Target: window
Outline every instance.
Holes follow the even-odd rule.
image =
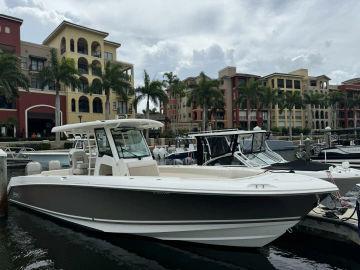
[[[272,88],[275,88],[274,79],[273,80],[272,78],[271,83]]]
[[[76,110],[76,103],[75,99],[72,99],[71,102],[71,108],[72,112],[75,112]]]
[[[103,109],[102,102],[100,98],[96,97],[95,99],[94,97],[93,104],[93,113],[103,113]]]
[[[113,54],[110,52],[104,52],[104,56],[105,60],[112,61],[113,59]]]
[[[188,117],[191,118],[191,113],[188,113]]]
[[[277,79],[277,87],[280,88],[284,88],[284,79]]]
[[[34,76],[33,75],[30,79],[30,86],[31,88],[40,89],[41,87],[40,81],[38,77]]]
[[[127,111],[128,108],[127,103],[126,101],[119,101],[118,104],[118,114],[126,114],[128,113],[128,109]]]
[[[79,112],[84,112],[88,113],[89,111],[89,101],[87,97],[83,96],[82,95],[79,99]]]
[[[95,134],[98,150],[98,155],[101,157],[105,155],[110,156],[112,157],[113,155],[111,150],[110,145],[107,138],[106,133],[104,129],[95,129]]]
[[[294,80],[294,88],[297,89],[301,89],[301,87],[300,80]]]
[[[116,102],[113,102],[113,110],[116,111],[117,110],[117,106]]]
[[[235,165],[240,166],[238,165],[243,165],[238,159],[233,156],[224,156],[226,157],[221,157],[212,161],[206,164],[209,166],[229,165]]]
[[[43,69],[44,65],[44,60],[33,58],[31,58],[31,62],[30,69],[34,71],[41,71]]]
[[[76,51],[74,49],[74,41],[72,38],[70,41],[70,51],[72,52]]]
[[[141,131],[132,129],[115,128],[117,129],[111,129],[112,136],[117,150],[120,158],[138,158],[150,156],[150,153]]]
[[[16,108],[15,103],[16,102],[10,102],[7,100],[6,99],[4,96],[0,96],[0,108],[5,109],[14,109]]]
[[[27,62],[27,58],[25,57],[21,57],[21,68],[24,69],[28,69]]]
[[[317,84],[316,80],[311,80],[310,82],[310,86],[315,86],[316,88]]]
[[[10,32],[10,27],[6,26],[5,25],[4,31],[5,33],[10,34],[11,30]]]
[[[77,44],[77,49],[78,53],[85,54],[87,55],[88,53],[88,45],[87,41],[83,38],[79,38]]]
[[[65,37],[62,37],[60,47],[60,53],[62,54],[66,52],[66,41]]]
[[[293,88],[293,81],[291,80],[286,80],[286,88],[291,89]]]

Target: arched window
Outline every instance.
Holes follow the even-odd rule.
[[[92,73],[92,75],[98,76],[100,77],[102,72],[101,68],[101,64],[98,60],[94,60],[91,65]]]
[[[94,41],[93,43],[92,41],[91,48],[91,55],[95,57],[101,58],[101,48],[100,44],[96,41]]]
[[[88,62],[86,58],[82,57],[81,56],[78,60],[78,70],[80,73],[81,74],[88,74]]]
[[[103,113],[103,109],[102,102],[100,98],[96,97],[95,99],[94,97],[93,104],[93,113]]]
[[[65,37],[62,37],[60,46],[60,50],[61,54],[65,53],[66,51],[66,41]]]
[[[75,112],[76,110],[76,102],[74,98],[71,100],[71,108],[72,112]]]
[[[84,77],[80,77],[79,91],[84,93],[88,93],[89,87],[88,79]]]
[[[319,122],[320,121],[316,121],[316,129],[320,129]]]
[[[73,52],[75,51],[74,44],[74,39],[70,39],[70,51]]]
[[[88,45],[87,41],[83,38],[79,38],[77,44],[77,52],[82,54],[86,54],[87,56],[88,52]]]
[[[320,114],[321,115],[321,119],[324,119],[324,112],[322,110]]]
[[[321,129],[324,129],[325,128],[324,121],[321,121]]]
[[[79,99],[79,112],[89,112],[89,101],[87,97],[85,96],[81,96]]]
[[[100,79],[95,78],[92,82],[92,93],[95,94],[100,94],[101,96],[102,92],[102,84],[100,80]]]
[[[315,114],[315,118],[318,119],[319,117],[319,111],[316,111]]]

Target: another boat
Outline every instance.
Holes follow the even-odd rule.
[[[91,162],[93,155],[87,155],[82,149],[72,154],[72,168],[42,172],[37,175],[12,177],[8,187],[8,198],[11,203],[72,223],[104,232],[132,234],[166,240],[175,240],[226,246],[260,247],[269,243],[283,234],[311,210],[322,197],[337,190],[336,186],[326,181],[307,176],[288,173],[274,173],[255,168],[238,168],[190,166],[158,166],[152,158],[149,148],[142,133],[142,129],[163,127],[162,123],[146,119],[118,119],[114,120],[87,122],[54,127],[52,132],[95,134],[97,153],[95,160]]]
[[[339,145],[332,146],[334,147],[320,149],[316,154],[312,156],[312,159],[323,163],[335,165],[338,165],[346,161],[350,162],[352,167],[356,168],[360,168],[360,146],[356,145],[345,146]]]
[[[2,150],[7,154],[7,166],[13,168],[25,167],[28,163],[32,161],[29,157],[29,156],[23,154],[24,151],[30,152],[34,152],[36,151],[32,148],[26,147],[6,147]]]
[[[246,131],[235,130],[233,131],[228,131],[212,133],[201,133],[192,135],[197,139],[197,159],[198,165],[212,166],[216,165],[229,166],[238,166],[254,168],[261,168],[273,171],[291,171],[299,174],[311,176],[330,181],[334,183],[339,187],[340,193],[342,195],[349,191],[358,183],[360,183],[360,170],[349,167],[348,163],[335,166],[314,161],[299,160],[289,161],[285,160],[282,156],[271,150],[268,146],[266,140],[266,131],[262,130]]]

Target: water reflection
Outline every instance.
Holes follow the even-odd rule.
[[[2,246],[6,246],[7,252],[0,252],[1,267],[7,269],[131,269],[266,269],[275,269],[266,257],[266,249],[258,250],[215,248],[202,245],[180,244],[168,244],[163,242],[134,237],[123,237],[94,233],[85,233],[76,229],[67,227],[60,223],[15,207],[10,207],[9,216],[6,224],[2,224],[0,234],[5,238]]]

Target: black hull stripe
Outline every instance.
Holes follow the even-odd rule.
[[[269,219],[264,219],[242,220],[219,220],[189,221],[183,222],[185,221],[165,221],[161,222],[155,221],[133,221],[113,220],[101,219],[76,216],[55,212],[41,208],[33,206],[11,199],[10,202],[16,205],[19,205],[26,208],[60,218],[70,218],[89,221],[98,222],[111,223],[131,225],[194,225],[223,224],[234,224],[257,223],[265,223],[293,221],[299,221],[302,217],[292,217]]]

